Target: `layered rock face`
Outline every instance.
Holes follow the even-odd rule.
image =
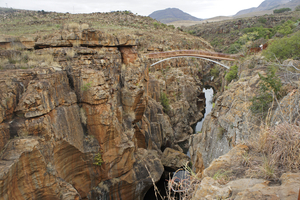
[[[86,30],[79,34],[72,33],[49,37],[44,40],[35,42],[34,47],[38,52],[52,54],[59,65],[33,69],[21,70],[8,70],[0,72],[1,105],[0,110],[0,148],[1,152],[0,183],[0,199],[141,199],[152,185],[152,180],[159,181],[164,169],[161,159],[164,148],[169,147],[182,151],[176,143],[187,139],[192,130],[190,126],[200,118],[203,104],[199,104],[200,86],[194,75],[194,70],[187,67],[189,63],[185,63],[183,68],[172,68],[172,65],[181,66],[185,61],[175,61],[170,63],[170,71],[163,79],[160,70],[153,68],[153,73],[149,75],[149,61],[139,58],[136,40],[128,36],[121,38],[105,34],[100,31]],[[165,91],[171,100],[171,109],[167,116],[159,101],[161,91]],[[69,48],[78,45],[82,47]]]
[[[212,161],[220,156],[225,154],[236,145],[249,138],[253,132],[258,131],[260,122],[255,118],[253,118],[251,112],[249,112],[249,107],[251,104],[250,98],[251,100],[259,87],[259,83],[260,79],[258,73],[264,74],[265,72],[260,69],[256,69],[256,70],[245,72],[241,76],[239,81],[229,84],[228,90],[226,90],[216,99],[215,106],[210,114],[208,114],[204,121],[201,133],[194,135],[190,142],[191,145],[190,152],[196,168],[201,169],[207,168]]]

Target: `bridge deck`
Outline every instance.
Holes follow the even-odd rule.
[[[224,54],[220,53],[212,52],[197,50],[177,50],[179,51],[175,51],[159,52],[146,54],[147,57],[150,58],[165,58],[183,56],[188,56],[201,57],[215,59],[232,61],[236,60],[237,56],[236,55]]]

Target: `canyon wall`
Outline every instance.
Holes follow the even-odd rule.
[[[183,150],[177,143],[187,140],[193,131],[191,126],[202,117],[203,101],[202,86],[197,72],[205,63],[182,59],[171,61],[155,67],[149,68],[151,61],[141,55],[138,39],[130,36],[119,37],[96,30],[85,30],[81,32],[54,34],[30,42],[18,41],[23,49],[34,49],[37,55],[53,55],[55,63],[42,64],[32,69],[18,69],[14,66],[4,66],[5,70],[0,71],[1,104],[0,109],[0,148],[1,152],[0,183],[0,199],[142,199],[152,184],[160,179],[164,169],[161,159],[165,148],[169,147],[179,152]],[[166,111],[160,102],[162,93],[166,94],[170,101],[170,110]],[[2,57],[17,52],[1,50]],[[9,48],[12,44],[7,41],[5,48]],[[205,49],[209,46],[204,42],[202,48]]]

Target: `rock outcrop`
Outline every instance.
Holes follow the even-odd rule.
[[[241,78],[236,82],[230,83],[227,90],[224,91],[221,96],[218,97],[215,103],[215,106],[210,114],[208,114],[204,121],[201,133],[194,135],[190,142],[191,146],[190,151],[194,163],[198,163],[196,166],[201,169],[208,167],[211,162],[218,157],[227,153],[233,147],[237,144],[241,143],[244,139],[248,139],[253,131],[258,127],[252,126],[258,122],[253,118],[252,118],[248,108],[251,104],[250,99],[254,96],[260,80],[257,72],[264,73],[264,72],[258,69],[248,74],[241,74]]]
[[[161,161],[164,166],[169,168],[175,171],[180,168],[186,166],[190,162],[190,158],[185,154],[183,153],[170,148],[166,148],[163,153]]]
[[[87,29],[81,32],[64,32],[59,35],[44,36],[31,43],[21,43],[24,49],[36,48],[39,55],[52,55],[56,64],[41,64],[39,68],[6,70],[0,72],[1,103],[0,108],[0,148],[1,152],[0,183],[0,199],[96,199],[100,198],[121,199],[142,199],[152,184],[160,179],[164,169],[162,161],[163,151],[167,147],[182,151],[177,143],[187,139],[192,132],[191,125],[197,122],[202,115],[203,104],[199,104],[201,91],[201,83],[195,74],[196,68],[189,67],[189,61],[180,60],[169,62],[170,68],[164,79],[159,69],[152,68],[154,74],[149,73],[149,61],[140,57],[135,38],[130,36],[118,37],[99,31]],[[172,109],[166,114],[160,100],[161,91],[165,91],[170,99]],[[179,168],[171,163],[169,167]],[[181,68],[172,68],[183,65]]]
[[[298,173],[285,173],[281,175],[278,182],[271,182],[265,179],[249,178],[241,178],[246,169],[243,165],[244,156],[248,149],[248,147],[244,145],[238,145],[226,154],[213,161],[209,167],[204,170],[202,174],[204,178],[198,186],[193,196],[194,199],[209,199],[228,198],[236,200],[245,199],[297,199],[299,192],[299,188],[300,174]],[[235,180],[230,181],[229,177],[233,175],[236,177]],[[227,177],[226,181],[222,175]],[[220,184],[220,179],[224,181]]]

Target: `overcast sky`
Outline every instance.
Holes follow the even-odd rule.
[[[140,15],[148,16],[148,15],[157,10],[162,10],[168,8],[178,8],[198,18],[209,18],[222,15],[223,16],[227,16],[236,14],[240,10],[258,6],[264,0],[192,0],[153,0],[149,1],[137,0],[90,0],[86,1],[82,0],[11,0],[0,0],[0,7],[10,7],[19,9],[38,10],[52,11],[61,12],[80,13],[103,12],[107,12],[121,10],[129,10]]]

